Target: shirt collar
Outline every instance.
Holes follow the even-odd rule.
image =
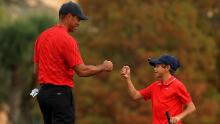
[[[158,84],[159,82],[159,85],[163,85],[167,86],[173,83],[176,79],[174,76],[172,76],[167,80],[166,80],[164,84],[163,84],[162,80],[159,80]]]
[[[67,33],[68,31],[68,29],[62,24],[56,24],[55,27],[59,28],[66,31]]]

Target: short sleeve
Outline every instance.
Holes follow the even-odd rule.
[[[68,39],[66,40],[68,41],[64,41],[64,46],[62,52],[65,59],[69,67],[74,67],[76,65],[82,64],[83,62],[82,58],[80,54],[79,47],[75,39],[70,38]]]
[[[143,89],[139,90],[139,92],[143,97],[145,100],[151,99],[152,94],[153,90],[153,88],[154,84],[151,84],[151,85]]]
[[[179,83],[178,88],[176,89],[178,89],[177,93],[180,99],[183,104],[187,104],[191,102],[191,98],[189,93],[186,88],[182,83]]]

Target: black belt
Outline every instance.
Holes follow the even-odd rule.
[[[64,85],[56,85],[49,83],[42,83],[44,84],[40,84],[40,88],[44,89],[53,88],[58,88],[70,90],[73,89],[71,87]]]

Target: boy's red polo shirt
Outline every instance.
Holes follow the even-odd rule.
[[[71,87],[75,86],[74,85],[73,79],[74,71],[72,68],[76,65],[81,64],[84,62],[83,61],[80,54],[78,45],[76,40],[70,35],[65,27],[61,25],[56,25],[44,31],[38,38],[35,43],[34,54],[34,61],[38,66],[38,79],[40,83],[40,84],[51,83],[49,84],[60,85],[65,85]]]
[[[139,91],[144,98],[146,100],[151,99],[152,103],[153,117],[153,124],[166,124],[168,123],[165,112],[167,111],[169,112],[171,117],[175,116],[183,112],[184,108],[185,105],[191,102],[191,98],[190,95],[182,82],[172,76],[164,83],[166,84],[162,84],[162,81],[156,81],[146,88]],[[181,124],[181,122],[177,123],[180,124]]]

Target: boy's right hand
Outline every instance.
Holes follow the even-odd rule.
[[[123,68],[121,70],[121,74],[125,79],[129,79],[130,77],[130,67],[128,66],[123,66]]]

